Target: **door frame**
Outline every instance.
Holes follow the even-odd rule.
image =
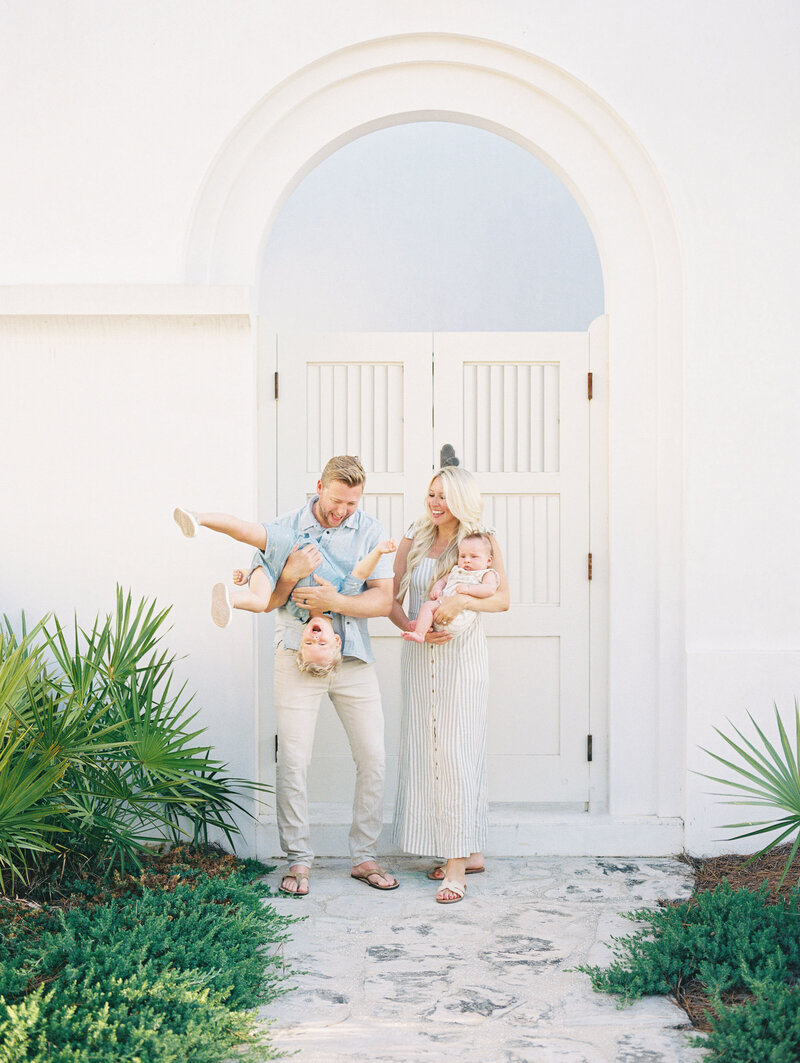
[[[607,670],[608,712],[607,746],[608,792],[596,801],[621,823],[667,827],[665,852],[681,844],[685,781],[684,496],[683,417],[684,358],[682,266],[673,213],[657,170],[625,122],[587,86],[545,60],[501,43],[446,34],[417,34],[363,42],[327,55],[294,73],[264,97],[231,134],[210,167],[198,197],[187,240],[185,278],[190,283],[246,284],[256,291],[261,250],[282,205],[302,178],[327,156],[357,137],[398,123],[432,120],[468,123],[506,137],[544,161],[568,187],[585,212],[600,252],[609,324],[609,363],[607,379],[609,505],[607,571],[598,566],[594,579],[607,581],[609,649]],[[271,416],[266,396],[261,419]]]

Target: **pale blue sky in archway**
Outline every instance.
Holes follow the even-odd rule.
[[[583,213],[562,182],[542,163],[523,149],[499,136],[464,124],[428,122],[396,126],[361,137],[327,158],[294,190],[277,220],[266,245],[260,287],[260,309],[275,330],[416,331],[547,331],[584,330],[603,310],[603,284],[597,247]]]

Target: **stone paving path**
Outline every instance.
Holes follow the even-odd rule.
[[[306,973],[295,980],[298,988],[269,1007],[274,1045],[311,1063],[369,1060],[384,1063],[436,1063],[451,1058],[463,1063],[690,1063],[704,1059],[703,1051],[689,1046],[688,1021],[683,1011],[667,999],[651,997],[619,1010],[613,997],[593,992],[587,976],[570,970],[580,963],[602,964],[611,958],[606,943],[634,927],[618,913],[691,893],[691,875],[678,860],[541,857],[489,859],[486,874],[469,876],[467,896],[462,903],[446,906],[434,903],[435,886],[422,873],[431,864],[401,857],[390,862],[402,883],[399,889],[383,894],[351,879],[346,860],[321,860],[314,866],[307,900],[278,897],[274,903],[279,912],[309,917],[295,926],[286,959]]]

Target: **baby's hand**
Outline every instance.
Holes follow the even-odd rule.
[[[392,538],[379,543],[377,548],[381,554],[385,554],[395,552],[397,548],[397,544]]]
[[[243,570],[241,569],[235,569],[232,577],[234,585],[241,586],[247,584],[248,580]]]
[[[439,601],[442,597],[442,590],[438,589],[435,589],[431,591],[430,600],[435,601]]]

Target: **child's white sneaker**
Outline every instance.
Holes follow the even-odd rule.
[[[175,507],[173,514],[173,518],[178,525],[185,536],[191,538],[197,536],[199,527],[195,518],[191,512],[179,507]]]
[[[233,610],[226,585],[220,582],[214,585],[212,592],[212,602],[211,613],[213,621],[216,625],[222,628],[229,626],[232,620]]]

